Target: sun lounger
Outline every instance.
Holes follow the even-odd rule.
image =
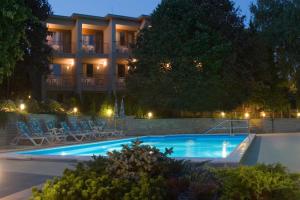
[[[77,142],[81,142],[86,139],[89,139],[90,135],[85,132],[81,132],[80,130],[72,129],[70,128],[66,122],[61,122],[61,126],[63,129],[64,133],[74,138]]]
[[[56,142],[57,141],[59,142],[66,141],[68,135],[64,134],[64,132],[62,128],[57,128],[55,124],[55,121],[46,121],[45,124],[48,132],[50,132],[54,137]]]
[[[46,136],[41,136],[31,132],[27,125],[23,122],[18,122],[16,123],[18,134],[13,140],[11,144],[16,145],[18,145],[20,141],[30,141],[33,145],[38,146],[39,146],[45,143],[49,143],[49,141]]]

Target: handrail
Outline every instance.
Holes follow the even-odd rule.
[[[219,123],[215,126],[207,130],[204,134],[208,134],[215,130],[229,130],[231,136],[232,135],[234,134],[234,130],[242,129],[246,129],[249,135],[250,133],[250,125],[249,120],[225,120]],[[245,127],[243,126],[234,126],[233,122],[246,122],[246,126]],[[225,126],[228,122],[229,124],[229,126]]]

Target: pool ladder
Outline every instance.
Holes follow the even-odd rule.
[[[233,135],[237,133],[246,133],[244,132],[238,132],[235,130],[241,130],[239,131],[245,130],[247,134],[250,134],[250,124],[249,120],[224,120],[212,128],[211,128],[204,133],[204,134],[208,134],[213,132],[214,131],[219,131],[224,130],[225,133],[227,133],[227,131],[231,134],[229,135]],[[245,124],[245,126],[241,126],[241,124]],[[234,125],[237,124],[237,126]]]

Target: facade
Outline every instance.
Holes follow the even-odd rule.
[[[57,99],[61,99],[67,95],[76,94],[80,96],[85,93],[102,93],[110,91],[113,92],[123,90],[125,86],[125,78],[128,71],[128,59],[133,59],[131,56],[131,47],[134,43],[139,30],[148,24],[148,16],[143,16],[136,18],[114,15],[108,15],[104,17],[100,17],[77,14],[73,14],[71,17],[53,15],[47,22],[48,31],[52,33],[47,38],[48,43],[54,50],[52,62],[50,66],[50,75],[46,76],[46,80],[43,86],[43,97],[50,96]]]

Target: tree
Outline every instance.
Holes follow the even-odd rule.
[[[232,1],[228,0],[163,0],[151,16],[151,26],[147,27],[139,33],[137,42],[134,48],[133,54],[137,62],[132,62],[129,76],[127,80],[127,86],[128,92],[137,102],[143,106],[162,110],[193,111],[210,111],[220,109],[228,110],[234,108],[244,102],[249,97],[248,79],[247,75],[248,71],[239,58],[242,51],[240,47],[246,36],[243,23],[244,17],[240,16]]]
[[[27,43],[25,31],[26,29],[26,20],[28,19],[29,13],[28,9],[24,5],[22,1],[14,0],[2,0],[0,6],[0,27],[1,25],[0,34],[0,58],[1,56],[0,63],[0,85],[3,81],[3,79],[11,75],[13,69],[14,69],[16,62],[23,58],[24,53],[21,47],[21,41]]]
[[[9,78],[6,82],[6,86],[3,86],[8,88],[9,97],[23,97],[28,95],[32,93],[33,98],[40,100],[42,95],[41,93],[42,89],[41,87],[43,75],[47,74],[51,56],[51,48],[46,41],[48,33],[47,27],[45,22],[52,13],[51,8],[47,0],[24,0],[24,4],[30,12],[31,14],[25,22],[25,36],[20,42],[23,54],[23,60],[17,62],[16,68],[13,72],[13,77]]]
[[[300,17],[300,0],[258,0],[256,3],[251,5],[252,21],[253,28],[264,42],[268,49],[268,69],[269,75],[265,78],[264,83],[259,89],[261,96],[259,97],[271,111],[281,111],[288,110],[290,106],[295,106],[293,102],[296,97],[300,95],[295,94],[300,94],[298,76],[300,57],[300,26],[298,20]],[[262,49],[258,49],[258,52],[265,54]]]

